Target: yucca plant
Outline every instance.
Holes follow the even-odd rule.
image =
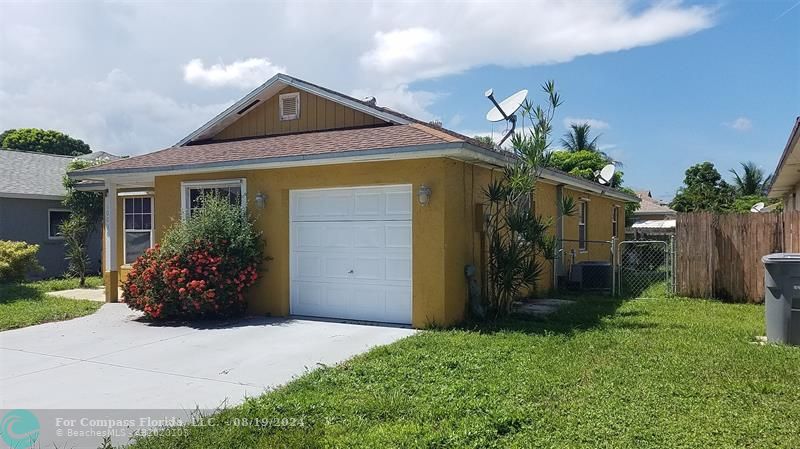
[[[510,140],[515,158],[513,163],[504,169],[501,177],[493,180],[484,189],[486,204],[485,230],[488,252],[486,298],[489,316],[497,317],[510,313],[513,303],[524,290],[534,288],[542,273],[542,269],[538,256],[549,258],[555,244],[547,234],[552,220],[536,215],[531,199],[535,194],[536,184],[542,169],[547,166],[550,155],[552,121],[556,108],[562,103],[552,80],[541,87],[547,96],[546,106],[542,107],[526,101],[521,110],[524,131],[515,133]]]

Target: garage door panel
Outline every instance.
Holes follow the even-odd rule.
[[[391,316],[396,317],[411,316],[412,300],[412,290],[408,287],[388,287],[386,290],[386,313]]]
[[[291,314],[411,324],[411,190],[409,186],[325,190],[319,191],[294,191],[290,192],[291,226]]]
[[[379,219],[384,215],[383,212],[385,208],[385,196],[383,192],[375,190],[366,190],[366,191],[354,193],[354,216],[359,219]]]
[[[323,196],[322,218],[331,220],[335,220],[350,217],[353,212],[353,194],[348,191],[334,191]]]
[[[385,223],[386,247],[391,248],[411,248],[411,223]]]
[[[353,270],[354,271],[353,276],[355,280],[386,280],[386,262],[385,257],[378,255],[373,256],[358,256],[354,257]]]
[[[306,221],[356,221],[379,220],[410,220],[412,207],[411,186],[393,186],[391,187],[375,187],[344,189],[298,191],[291,191],[291,220],[295,222]]]
[[[296,301],[296,306],[304,308],[318,306],[322,306],[325,296],[325,287],[323,284],[306,282],[295,282],[292,288]]]
[[[293,267],[293,271],[298,279],[310,279],[319,278],[324,275],[323,266],[324,259],[320,253],[298,253],[295,257],[295,266]]]
[[[354,238],[354,248],[370,248],[381,249],[385,247],[385,230],[386,222],[370,222],[368,223],[360,224],[353,226]]]
[[[324,274],[321,280],[328,278],[333,278],[346,279],[352,274],[348,272],[352,270],[353,262],[353,256],[340,256],[328,254],[324,254],[319,257],[324,258]]]
[[[321,248],[324,246],[324,233],[320,232],[319,223],[294,223],[293,248],[297,250],[307,250]]]
[[[408,257],[386,257],[386,280],[393,281],[408,281],[410,284],[411,278],[411,259]]]
[[[385,211],[387,217],[392,217],[406,219],[411,217],[411,200],[410,189],[406,190],[391,191],[386,193],[386,207]]]
[[[314,223],[318,226],[316,231],[322,234],[325,243],[325,247],[330,248],[349,248],[353,247],[354,237],[354,230],[352,224],[348,223]]]

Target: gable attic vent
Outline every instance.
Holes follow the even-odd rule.
[[[238,115],[242,115],[243,114],[254,106],[261,101],[258,99],[257,99],[255,100],[237,112]]]
[[[293,120],[299,118],[300,112],[300,95],[299,91],[294,93],[284,94],[279,95],[279,114],[281,120]]]

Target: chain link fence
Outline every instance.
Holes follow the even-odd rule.
[[[673,241],[646,240],[646,241],[629,240],[621,242],[618,247],[617,262],[618,284],[617,290],[621,296],[630,297],[668,297],[674,295],[674,268],[675,264],[673,246]]]
[[[615,284],[614,241],[588,240],[583,241],[563,239],[560,243],[560,256],[557,260],[558,279],[557,284],[560,289],[574,290],[614,294]]]

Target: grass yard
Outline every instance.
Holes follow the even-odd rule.
[[[367,448],[422,447],[496,448],[515,447],[715,447],[800,447],[800,348],[753,344],[754,336],[763,335],[763,307],[686,299],[648,299],[623,302],[607,299],[585,299],[547,321],[508,321],[495,326],[426,332],[365,354],[337,367],[319,369],[282,388],[218,414],[215,426],[188,428],[188,435],[150,437],[136,442],[135,448],[184,448],[363,447]],[[225,420],[240,418],[272,420],[294,419],[304,425],[286,426],[224,425]]]
[[[41,323],[69,319],[90,314],[99,309],[102,303],[84,300],[76,300],[47,296],[45,292],[78,288],[78,279],[52,279],[41,281],[29,282],[18,284],[0,284],[0,331],[28,326]],[[102,285],[102,279],[98,277],[87,278],[87,287],[98,287]]]

